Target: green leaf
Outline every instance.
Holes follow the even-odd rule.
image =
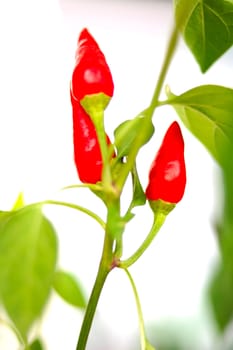
[[[232,0],[175,0],[175,10],[176,22],[182,33],[186,43],[195,57],[203,73],[206,72],[211,65],[233,45],[233,4]]]
[[[11,217],[14,215],[14,212],[10,211],[0,211],[0,233],[1,235],[1,230],[2,228],[5,224],[10,218]]]
[[[125,222],[127,222],[131,220],[134,216],[135,215],[131,212],[133,208],[134,208],[137,206],[141,206],[145,204],[146,202],[146,197],[139,178],[137,170],[136,164],[135,164],[131,172],[133,188],[133,191],[132,200],[126,214],[125,214],[124,218]]]
[[[60,271],[56,271],[54,280],[53,284],[54,288],[59,295],[67,302],[70,304],[79,308],[85,308],[87,304],[86,301],[82,288],[80,284],[74,276],[69,273],[59,270]]]
[[[51,224],[43,215],[40,208],[26,207],[16,212],[1,228],[0,237],[0,298],[9,316],[25,340],[27,335],[32,324],[40,315],[48,299],[52,284],[57,256],[57,244],[55,232]]]
[[[223,195],[224,200],[223,207],[219,207],[219,212],[216,216],[220,218],[216,226],[220,253],[221,255],[221,261],[211,281],[210,288],[210,299],[215,319],[220,330],[223,331],[233,319],[233,240],[233,183],[232,179],[233,169],[233,160],[232,156],[233,152],[233,129],[231,129],[231,142],[228,149],[224,150],[224,153],[222,157],[223,161],[222,173]]]
[[[224,331],[226,327],[231,321],[233,318],[233,275],[226,269],[220,265],[212,278],[209,289],[210,301],[211,301],[213,313],[218,326],[220,331]]]
[[[224,150],[228,148],[231,141],[231,136],[233,128],[233,89],[214,85],[206,85],[198,87],[192,89],[179,96],[175,96],[167,89],[167,93],[169,100],[162,103],[163,104],[168,104],[174,107],[179,116],[185,125],[203,144],[217,161],[222,165]]]
[[[222,156],[223,164],[223,181],[224,189],[223,187],[224,195],[224,209],[222,213],[221,211],[222,218],[221,231],[223,230],[225,232],[225,236],[231,236],[232,238],[232,252],[231,256],[233,256],[233,214],[232,216],[233,210],[233,183],[232,179],[233,169],[233,156],[232,158],[233,150],[233,130],[232,127],[230,131],[229,129],[231,143],[230,143],[228,148],[223,150],[224,152]]]
[[[144,350],[155,350],[155,349],[147,340],[146,342],[146,349]]]
[[[144,205],[146,202],[146,197],[144,191],[140,182],[136,166],[136,164],[135,164],[131,172],[132,176],[133,188],[133,197],[131,205],[131,208],[135,208],[133,207]]]
[[[114,132],[115,140],[115,145],[117,149],[117,152],[118,158],[121,158],[128,155],[132,146],[141,130],[145,121],[145,116],[141,115],[138,116],[131,120],[127,120],[122,123],[116,128]],[[150,139],[152,136],[154,132],[154,127],[152,123],[151,121],[144,135],[144,138],[142,142],[142,145],[146,144]]]
[[[40,339],[35,339],[28,347],[27,349],[30,350],[43,350],[44,348],[42,343]]]

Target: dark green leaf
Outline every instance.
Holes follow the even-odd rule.
[[[169,100],[164,102],[173,106],[185,125],[204,145],[216,160],[221,164],[223,162],[222,157],[224,150],[228,148],[232,136],[233,124],[233,89],[214,85],[205,85],[190,90],[179,96],[175,96],[169,90],[167,93]]]
[[[212,306],[214,316],[218,326],[221,331],[224,331],[226,327],[233,318],[233,275],[229,273],[229,271],[222,266],[218,268],[218,269],[212,279],[210,286],[210,298]]]
[[[115,140],[115,145],[117,149],[117,154],[119,158],[121,158],[128,155],[132,146],[135,141],[135,140],[142,130],[143,124],[145,121],[145,116],[141,115],[131,120],[127,120],[125,121],[116,128],[114,132]],[[152,123],[150,121],[150,123],[146,129],[141,145],[145,144],[149,141],[152,136],[154,132],[154,127]]]
[[[25,207],[14,214],[1,228],[0,241],[0,298],[8,314],[23,337],[26,338],[28,332],[32,324],[40,315],[47,301],[53,280],[57,254],[57,244],[55,232],[51,224],[43,215],[40,208]]]
[[[70,304],[79,308],[85,308],[86,306],[86,299],[83,292],[82,288],[80,284],[74,276],[69,273],[60,270],[56,272],[53,285],[56,291],[64,300]]]
[[[36,339],[29,345],[28,350],[43,350],[44,348],[42,343],[40,339]]]
[[[181,29],[185,42],[192,52],[200,66],[203,73],[221,56],[233,45],[233,4],[232,0],[175,0],[175,10],[177,25]]]
[[[232,179],[233,169],[233,131],[232,127],[229,131],[230,141],[231,139],[230,145],[229,143],[228,148],[223,150],[224,152],[222,156],[223,164],[223,180],[224,190],[223,188],[224,194],[224,209],[222,213],[221,213],[223,217],[222,218],[223,221],[221,225],[221,230],[225,231],[225,236],[231,236],[232,238],[232,250],[233,248],[233,193],[233,183]],[[233,249],[231,255],[233,256]]]
[[[133,187],[133,195],[131,203],[126,217],[125,218],[127,221],[133,217],[133,214],[129,215],[129,214],[133,208],[137,206],[141,206],[145,204],[146,202],[146,197],[144,191],[140,182],[136,166],[136,164],[135,164],[131,172]]]
[[[233,319],[233,214],[233,183],[232,179],[233,169],[233,128],[231,131],[231,142],[228,148],[224,150],[222,157],[223,163],[222,171],[223,185],[223,195],[224,200],[223,207],[220,207],[220,215],[216,215],[222,219],[217,224],[217,233],[221,258],[221,262],[219,265],[211,282],[210,289],[210,297],[215,319],[221,331],[223,331]]]

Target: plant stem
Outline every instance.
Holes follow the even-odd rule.
[[[146,336],[145,328],[144,323],[142,310],[141,306],[140,301],[136,287],[136,286],[132,277],[129,271],[125,268],[122,269],[126,272],[126,273],[129,279],[134,295],[136,303],[138,316],[139,320],[140,340],[141,342],[141,350],[146,350],[147,343]]]
[[[81,188],[88,188],[92,190],[98,191],[102,191],[102,187],[101,185],[93,184],[85,183],[87,184],[81,184],[69,185],[62,188],[61,187],[61,191],[70,189]]]
[[[127,157],[127,161],[119,174],[118,178],[116,180],[116,186],[119,192],[121,191],[129,174],[135,163],[136,155],[137,157],[138,152],[142,145],[144,140],[144,134],[148,132],[145,131],[151,126],[151,122],[149,118],[145,118],[140,132],[136,138],[134,143],[133,144]],[[142,112],[145,113],[142,115],[147,115],[147,111]]]
[[[110,197],[107,196],[108,215],[105,234],[105,240],[99,267],[82,325],[77,345],[76,350],[85,350],[89,333],[93,320],[99,298],[106,279],[112,267],[113,257],[113,243],[116,238],[120,239],[123,228],[121,226],[119,210],[116,205],[112,205],[114,210],[110,211],[111,203]],[[145,116],[145,121],[141,131],[136,139],[134,144],[127,158],[127,162],[116,182],[116,187],[119,192],[122,190],[129,173],[134,165],[137,154],[144,140],[144,132],[149,129],[154,111],[158,104],[158,99],[172,58],[175,51],[178,35],[177,29],[175,28],[170,38],[168,48],[155,90],[149,108],[144,112]],[[119,262],[118,266],[124,269],[130,281],[134,294],[137,306],[141,339],[141,350],[147,350],[147,343],[144,324],[140,302],[135,284],[131,275],[126,268],[131,265],[140,257],[150,244],[162,225],[166,217],[164,214],[158,214],[154,220],[151,230],[146,239],[135,253],[127,260]],[[113,193],[112,180],[109,162],[109,154],[104,127],[103,115],[93,115],[94,119],[92,119],[95,125],[100,146],[103,162],[103,168],[102,179],[103,187],[106,192]],[[113,204],[117,202],[113,200]],[[115,222],[114,217],[117,222]]]
[[[150,117],[152,118],[155,109],[158,105],[158,101],[167,73],[172,59],[175,52],[179,36],[179,33],[177,28],[175,24],[174,27],[171,33],[167,48],[167,49],[163,63],[154,92],[150,105],[149,109],[150,111]]]
[[[119,177],[116,182],[117,187],[121,191],[127,178],[129,173],[134,165],[136,157],[142,145],[144,139],[144,135],[147,129],[151,128],[151,121],[155,110],[158,105],[158,99],[162,89],[163,84],[176,48],[178,40],[178,31],[175,25],[170,36],[167,49],[161,70],[158,79],[152,98],[150,105],[142,114],[145,115],[145,119],[141,131],[135,141],[131,149],[127,158],[127,162],[119,175]]]
[[[106,231],[105,237],[101,260],[95,282],[92,291],[87,307],[83,321],[78,341],[77,345],[76,350],[85,350],[87,341],[94,316],[99,298],[107,276],[111,269],[111,264],[113,256],[112,251],[113,241],[110,236]]]
[[[82,212],[88,215],[98,222],[104,230],[105,228],[105,223],[98,215],[86,208],[78,205],[61,201],[50,200],[46,200],[44,201],[38,202],[26,205],[18,210],[27,210],[27,208],[31,208],[33,207],[47,205],[47,204],[52,205],[56,205],[63,206],[77,210]]]
[[[149,246],[162,226],[166,218],[165,214],[161,212],[158,212],[154,217],[154,219],[151,230],[141,245],[135,252],[134,254],[127,259],[119,262],[118,266],[123,268],[127,268],[136,262],[144,252]]]
[[[111,174],[109,160],[109,149],[107,144],[107,140],[104,125],[104,113],[103,111],[99,112],[95,111],[96,112],[92,114],[92,120],[95,126],[98,139],[100,147],[103,163],[102,180],[103,188],[108,191],[111,190],[112,179]]]
[[[14,325],[15,324],[10,323],[10,322],[3,319],[0,319],[0,322],[2,325],[7,327],[13,332],[20,344],[21,345],[25,348],[27,348],[26,339],[24,339],[20,332]]]

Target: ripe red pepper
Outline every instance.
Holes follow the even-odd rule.
[[[158,152],[151,166],[149,174],[149,182],[146,191],[146,198],[151,201],[162,200],[166,202],[177,204],[182,198],[184,193],[186,182],[186,170],[184,156],[184,141],[178,122],[173,122],[168,129]]]
[[[71,87],[71,92],[73,96],[76,100],[81,101],[84,97],[88,95],[92,95],[101,93],[110,98],[113,96],[114,85],[113,83],[112,76],[104,55],[100,49],[97,43],[86,28],[82,30],[78,39],[78,45],[75,57],[76,59],[75,68],[72,76]]]
[[[72,108],[73,112],[73,132],[74,154],[74,158],[76,167],[80,180],[84,183],[89,183],[94,184],[101,181],[102,171],[103,165],[101,152],[95,128],[93,123],[88,115],[82,107],[79,102],[75,100],[71,95]],[[110,144],[110,139],[106,134],[107,143]]]

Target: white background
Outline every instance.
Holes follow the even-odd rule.
[[[10,209],[19,191],[24,192],[27,203],[45,199],[58,199],[80,204],[95,211],[104,218],[105,210],[97,199],[87,190],[71,190],[61,193],[59,188],[79,182],[73,162],[72,121],[69,94],[69,82],[73,67],[77,38],[81,29],[86,26],[97,40],[106,57],[112,72],[115,85],[114,96],[106,112],[106,129],[111,138],[115,127],[124,120],[132,118],[147,106],[150,101],[163,58],[172,24],[172,2],[114,1],[101,2],[56,0],[10,0],[0,3],[0,160],[0,210]],[[183,200],[171,214],[155,241],[144,256],[131,269],[141,297],[145,320],[152,341],[163,323],[177,329],[184,341],[184,349],[195,350],[213,349],[214,326],[211,322],[206,295],[206,287],[217,257],[217,249],[214,231],[214,225],[221,200],[219,170],[203,146],[181,125],[186,144],[187,186]],[[88,345],[87,350],[124,350],[139,349],[137,314],[130,286],[122,270],[113,272],[108,279],[98,306],[98,311]],[[97,224],[83,214],[64,208],[49,208],[45,211],[56,227],[60,241],[59,266],[73,272],[82,282],[85,289],[89,295],[95,277],[102,246],[103,234]],[[206,75],[202,75],[192,56],[181,41],[166,80],[173,92],[178,94],[197,85],[208,83],[232,86],[232,70],[230,66],[230,52],[219,62],[212,67]],[[49,350],[74,349],[83,314],[53,296],[42,324],[41,330]],[[150,143],[142,149],[137,163],[143,186],[147,185],[147,176],[150,164],[169,124],[178,118],[171,108],[164,107],[156,111],[154,122],[156,133]],[[128,225],[125,235],[124,257],[128,256],[138,247],[150,226],[153,217],[147,206],[136,210],[136,218]],[[0,330],[0,349],[17,349],[17,344],[6,330]],[[125,206],[129,198],[127,190],[124,196]]]

